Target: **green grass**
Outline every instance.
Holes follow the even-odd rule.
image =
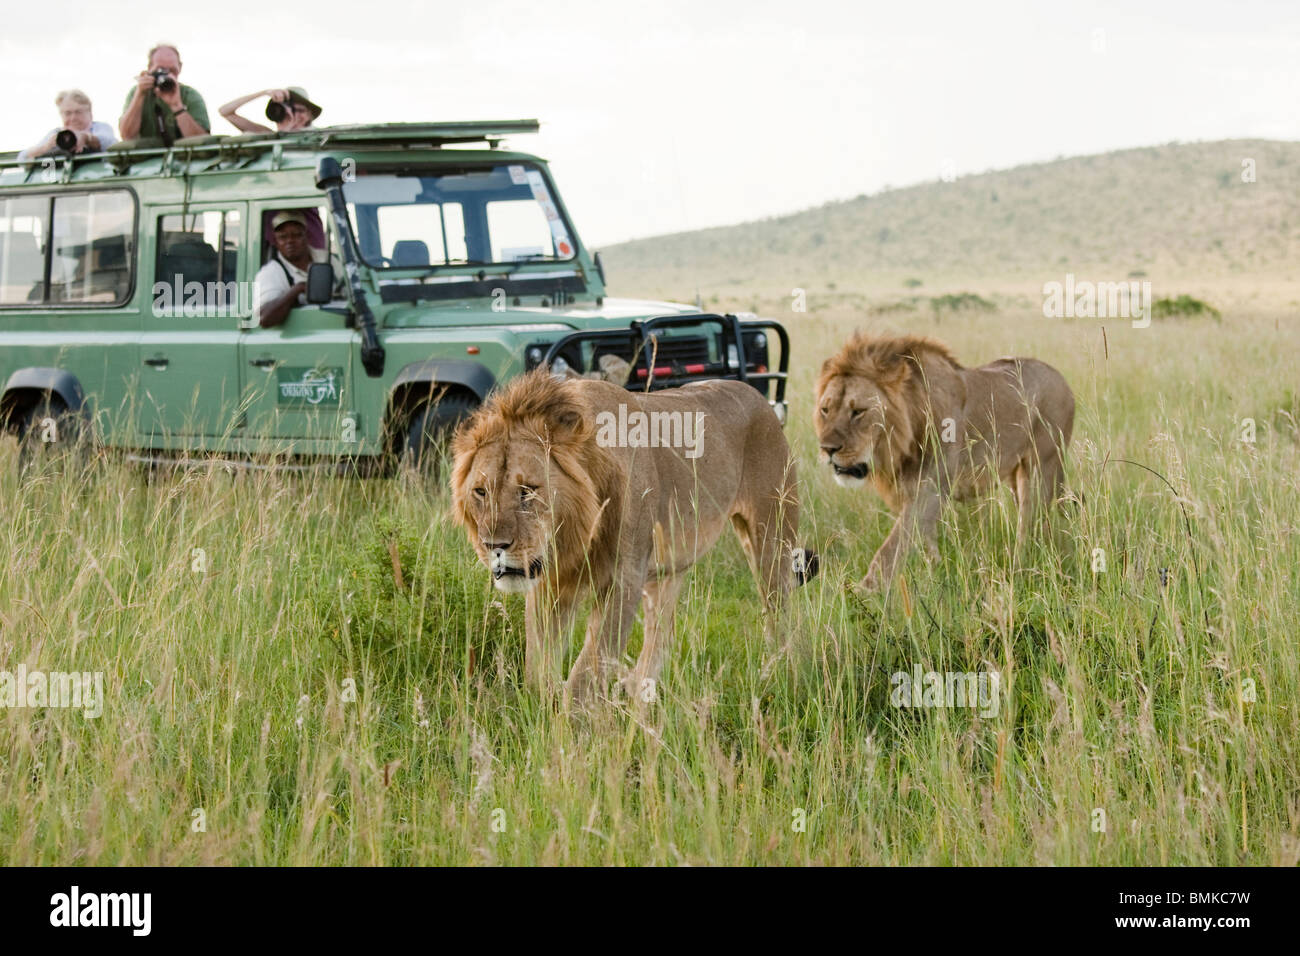
[[[679,609],[678,638],[655,705],[642,717],[623,705],[571,721],[522,685],[522,601],[499,599],[448,514],[446,491],[417,484],[219,471],[152,477],[114,461],[95,465],[81,482],[49,473],[18,482],[12,441],[0,446],[0,492],[7,507],[0,561],[0,669],[103,670],[107,703],[98,720],[67,709],[0,709],[0,862],[11,864],[758,864],[1293,864],[1300,858],[1300,609],[1300,452],[1292,422],[1296,331],[1259,315],[1229,315],[1222,326],[1196,317],[1140,330],[1054,322],[1031,311],[946,315],[940,333],[969,365],[1011,352],[1038,355],[1064,370],[1079,400],[1066,548],[1033,545],[1019,568],[1011,560],[1013,512],[1008,493],[945,515],[938,565],[914,557],[905,570],[906,594],[863,603],[847,593],[890,525],[873,495],[840,489],[815,465],[809,394],[814,370],[857,322],[808,316],[796,326],[791,439],[801,468],[804,538],[823,553],[823,574],[794,600],[792,654],[771,662],[741,551],[729,537],[692,572]],[[1005,691],[998,714],[890,706],[889,674],[919,664],[926,670],[999,670]],[[1254,445],[1236,440],[1245,416],[1258,423]],[[1116,459],[1139,461],[1166,476],[1177,495],[1148,473]],[[1096,547],[1107,550],[1107,572],[1089,570]],[[1243,679],[1255,681],[1256,702],[1242,701]],[[1108,818],[1104,834],[1090,829],[1097,808]],[[206,554],[206,572],[193,571],[196,547]]]

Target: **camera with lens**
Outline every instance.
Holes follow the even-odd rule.
[[[66,152],[75,152],[78,144],[78,137],[76,132],[66,128],[59,131],[56,135],[55,139],[57,147]]]
[[[289,107],[282,103],[272,100],[267,105],[265,111],[266,117],[272,121],[278,123],[285,119],[289,114]]]
[[[150,72],[154,80],[154,88],[163,93],[169,93],[176,87],[176,81],[166,69],[156,69]]]

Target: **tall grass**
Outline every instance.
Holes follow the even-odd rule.
[[[801,467],[804,539],[823,553],[823,575],[795,594],[793,652],[774,663],[764,645],[753,585],[738,545],[729,537],[692,572],[679,609],[677,643],[649,711],[615,705],[582,720],[566,719],[522,684],[522,603],[493,594],[462,533],[448,522],[446,490],[416,483],[198,469],[156,476],[107,458],[76,477],[50,469],[19,479],[12,442],[0,449],[0,491],[7,506],[0,552],[0,670],[104,671],[106,704],[98,719],[65,708],[0,709],[0,862],[12,864],[707,864],[1291,864],[1300,859],[1300,609],[1300,451],[1294,432],[1272,426],[1293,404],[1296,332],[1251,314],[1131,329],[1051,322],[1032,315],[946,317],[940,332],[970,365],[1012,352],[1038,355],[1063,370],[1079,397],[1062,550],[1038,543],[1016,564],[1010,494],[944,514],[939,564],[914,555],[889,600],[850,595],[891,520],[870,492],[841,490],[815,462],[809,396],[814,369],[858,322],[847,316],[797,326],[790,437]],[[1003,691],[997,714],[891,706],[889,675],[919,665],[926,671],[998,671]],[[1239,441],[1244,417],[1258,423],[1254,444]],[[1094,548],[1106,551],[1107,571],[1092,572]]]

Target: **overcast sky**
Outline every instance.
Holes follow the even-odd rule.
[[[1300,4],[1280,2],[1071,2],[1067,0],[928,3],[866,0],[655,0],[651,2],[543,0],[443,3],[319,0],[294,4],[225,0],[210,5],[66,2],[7,4],[0,44],[8,149],[30,145],[58,122],[52,98],[59,88],[81,86],[95,101],[95,118],[113,123],[150,46],[163,39],[181,47],[184,81],[204,94],[216,132],[235,133],[216,113],[224,101],[267,86],[302,85],[325,110],[318,124],[389,121],[539,118],[542,134],[515,138],[510,145],[548,157],[578,229],[590,245],[759,218],[940,176],[946,162],[957,175],[1069,155],[1180,140],[1240,137],[1300,138]],[[261,102],[245,107],[245,114],[261,120]]]

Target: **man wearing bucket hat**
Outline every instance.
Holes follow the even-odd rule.
[[[283,324],[293,308],[306,304],[307,271],[313,263],[330,262],[334,270],[336,296],[343,278],[341,263],[331,259],[326,251],[309,245],[307,237],[307,217],[304,210],[281,210],[271,221],[272,241],[276,249],[256,275],[254,285],[254,318],[263,329]]]
[[[243,117],[236,111],[243,105],[262,96],[270,97],[266,109],[266,117],[275,122],[277,131],[286,132],[310,127],[323,109],[311,101],[306,91],[300,87],[283,88],[262,90],[236,99],[220,107],[219,113],[240,131],[248,133],[271,132],[271,128]]]

